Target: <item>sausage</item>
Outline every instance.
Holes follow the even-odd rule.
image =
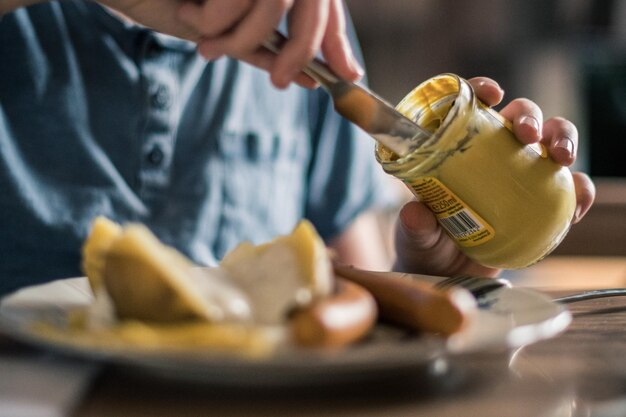
[[[294,312],[290,320],[291,335],[296,343],[301,346],[312,347],[339,348],[355,342],[365,336],[376,322],[377,316],[376,302],[370,293],[358,284],[340,278],[336,280],[336,291],[331,295],[314,301],[308,306],[299,309]]]
[[[406,277],[402,277],[392,273],[388,274],[361,270],[348,266],[335,263],[334,267],[336,276],[342,277],[360,285],[370,292],[376,300],[381,317],[414,330],[439,333],[449,335],[461,330],[467,322],[470,312],[476,309],[476,304],[473,298],[466,290],[458,288],[446,291],[434,289],[431,284]]]

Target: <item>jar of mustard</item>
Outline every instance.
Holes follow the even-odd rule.
[[[399,111],[432,133],[431,137],[413,153],[401,158],[382,145],[376,147],[376,156],[385,171],[403,181],[411,190],[436,216],[440,224],[470,258],[486,266],[509,269],[521,268],[537,262],[551,252],[567,233],[576,206],[574,186],[571,172],[553,161],[541,145],[524,145],[513,136],[510,123],[477,99],[470,84],[465,80],[453,74],[442,74],[426,81],[409,93],[396,107]]]

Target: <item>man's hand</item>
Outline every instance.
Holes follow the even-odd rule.
[[[463,274],[486,276],[495,276],[501,271],[478,264],[463,254],[454,242],[439,225],[433,213],[424,205],[415,200],[405,205],[400,212],[396,233],[397,267],[404,271],[447,276]],[[515,99],[501,110],[502,115],[513,122],[513,130],[517,138],[523,143],[541,142],[549,151],[552,158],[561,165],[569,166],[575,161],[578,142],[578,133],[576,127],[568,120],[561,118],[552,118],[544,121],[540,108],[528,99]],[[590,178],[584,173],[574,171],[573,176],[576,192],[577,206],[571,223],[577,223],[589,209],[595,197],[595,188]],[[482,101],[491,106],[499,104],[503,97],[503,92],[495,81],[487,78],[475,78],[469,80],[478,96]]]
[[[201,4],[191,1],[185,1],[180,10],[179,17],[202,36],[198,50],[206,59],[213,59],[225,55],[248,62],[271,72],[272,81],[277,87],[285,88],[292,80],[309,87],[316,84],[307,77],[302,75],[301,71],[320,49],[328,63],[340,76],[350,80],[357,80],[362,74],[362,70],[354,57],[346,34],[344,9],[341,0],[208,0]],[[284,15],[288,16],[289,41],[285,45],[278,57],[259,48],[262,43],[278,25]]]
[[[221,56],[229,56],[267,70],[271,73],[271,80],[278,88],[284,88],[294,81],[306,87],[316,87],[315,81],[300,72],[320,49],[325,59],[333,70],[341,77],[353,81],[361,77],[363,72],[352,52],[346,32],[344,8],[341,0],[210,0],[202,1],[182,0],[100,0],[101,3],[114,9],[139,23],[158,31],[197,42],[199,53],[208,59],[215,59]],[[280,54],[276,55],[261,48],[262,43],[276,28],[286,14],[288,21],[289,39]]]

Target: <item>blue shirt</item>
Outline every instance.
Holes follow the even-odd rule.
[[[101,214],[121,223],[142,221],[166,243],[174,246],[199,264],[212,265],[243,239],[259,243],[290,231],[301,218],[309,218],[326,241],[340,233],[359,213],[387,199],[381,169],[374,160],[372,140],[336,114],[326,93],[293,86],[282,91],[272,87],[267,73],[234,60],[222,59],[208,63],[196,54],[192,43],[155,33],[143,27],[122,22],[100,6],[83,0],[46,3],[16,10],[0,19],[0,294],[21,286],[80,274],[80,249],[94,217]]]

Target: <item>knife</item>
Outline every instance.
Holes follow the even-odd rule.
[[[371,91],[362,86],[342,79],[332,71],[324,61],[314,58],[302,71],[321,85],[331,96],[336,111],[341,115],[358,126],[380,143],[401,157],[408,155],[421,146],[425,141],[431,137],[431,133],[400,113],[391,105]],[[263,47],[272,52],[278,54],[287,40],[286,36],[276,31],[263,42]]]

